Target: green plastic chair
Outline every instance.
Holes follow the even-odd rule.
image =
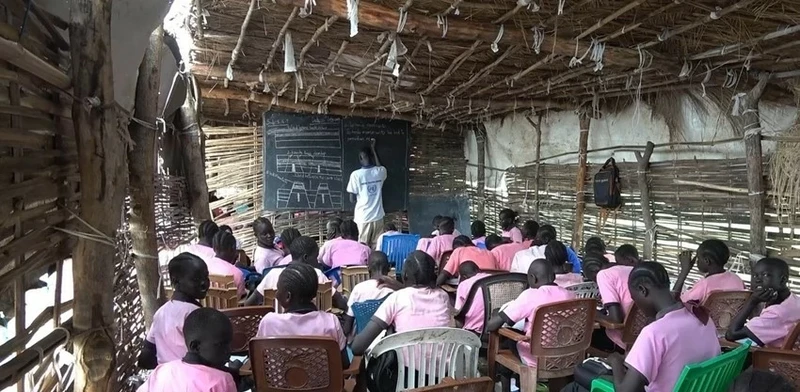
[[[698,364],[687,365],[682,372],[674,388],[674,392],[726,392],[733,381],[741,372],[751,344],[744,344],[733,350]],[[592,381],[591,392],[615,392],[613,382],[607,379],[598,378]]]

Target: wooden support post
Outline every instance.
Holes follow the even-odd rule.
[[[69,30],[72,66],[73,105],[72,114],[78,149],[81,193],[80,230],[102,236],[102,240],[79,237],[73,252],[74,306],[74,331],[75,379],[74,392],[102,392],[120,389],[115,385],[115,353],[113,299],[114,259],[118,257],[114,242],[121,222],[123,201],[128,183],[126,146],[123,138],[128,129],[120,129],[114,95],[110,32],[112,0],[77,0],[70,8],[70,26]]]
[[[164,298],[160,295],[158,252],[155,216],[155,182],[156,140],[159,131],[156,126],[160,80],[160,71],[164,33],[163,26],[159,26],[150,36],[150,45],[146,50],[140,66],[136,92],[135,115],[143,124],[131,122],[129,128],[134,145],[128,152],[128,164],[130,180],[129,190],[131,203],[129,224],[132,243],[132,249],[146,329],[148,330],[154,314],[161,304],[159,300]]]
[[[750,214],[750,254],[751,268],[759,258],[766,257],[765,202],[764,173],[762,155],[760,119],[758,109],[758,102],[766,86],[770,75],[760,74],[758,84],[741,99],[741,107],[743,111],[741,116],[744,126],[745,135],[744,139],[746,156],[747,174]]]
[[[580,128],[578,162],[578,171],[576,179],[576,213],[572,241],[573,248],[577,250],[581,248],[583,235],[585,204],[585,187],[587,168],[587,160],[588,140],[591,118],[588,111],[585,108],[580,110],[579,115]]]
[[[181,147],[184,170],[187,181],[187,188],[192,216],[196,224],[206,220],[212,219],[209,203],[209,196],[205,173],[204,148],[205,144],[197,112],[200,97],[194,97],[194,78],[187,78],[186,86],[187,90],[185,102],[179,111],[178,121],[177,121]]]
[[[539,192],[540,188],[539,184],[541,164],[541,141],[542,133],[541,129],[542,117],[541,113],[537,115],[537,122],[535,123],[526,115],[526,119],[533,127],[536,133],[535,163],[534,182],[534,220],[538,221],[540,219],[539,210],[540,199]]]
[[[477,190],[478,208],[477,215],[479,220],[483,221],[485,218],[485,205],[486,201],[485,192],[485,165],[486,143],[486,130],[484,124],[478,124],[475,130],[478,157],[477,158]]]
[[[643,219],[646,229],[643,253],[644,260],[653,260],[653,251],[656,237],[654,216],[650,204],[650,197],[647,174],[649,169],[650,159],[655,146],[652,142],[648,141],[645,151],[643,156],[639,151],[635,151],[636,159],[638,164],[637,169],[637,176],[640,193],[640,202]]]

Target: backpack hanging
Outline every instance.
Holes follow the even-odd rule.
[[[621,204],[621,198],[619,170],[615,162],[614,158],[609,158],[594,177],[593,183],[595,204],[600,207],[610,209],[617,209]]]

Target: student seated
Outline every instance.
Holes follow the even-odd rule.
[[[513,258],[510,269],[511,272],[523,273],[527,273],[528,268],[533,261],[540,258],[545,258],[544,254],[547,244],[557,239],[556,229],[550,225],[542,225],[538,230],[535,238],[530,247],[524,249],[516,253]]]
[[[792,392],[796,391],[795,386],[780,375],[767,370],[755,370],[751,368],[738,376],[733,382],[729,390],[731,392]]]
[[[184,321],[191,312],[203,306],[198,301],[205,298],[209,287],[209,274],[205,262],[197,256],[188,252],[184,252],[171,259],[168,266],[170,280],[174,291],[171,299],[159,308],[155,314],[138,359],[138,367],[145,369],[154,369],[157,365],[181,359],[186,355],[187,349],[183,333]]]
[[[357,284],[353,288],[348,298],[346,315],[343,318],[343,326],[346,335],[349,337],[354,327],[355,315],[353,311],[353,304],[370,300],[382,299],[395,291],[384,283],[387,279],[391,279],[388,275],[391,268],[386,254],[379,251],[375,251],[370,254],[368,266],[370,274],[370,279]]]
[[[215,256],[215,253],[213,249],[213,239],[219,230],[217,224],[210,220],[202,221],[198,228],[198,242],[188,247],[187,252],[196,255],[205,261],[209,260]]]
[[[278,280],[276,299],[286,313],[267,313],[260,322],[256,337],[273,337],[314,336],[329,337],[338,342],[341,353],[343,368],[349,368],[350,363],[346,348],[347,343],[344,332],[336,315],[318,309],[314,303],[317,292],[318,275],[314,268],[307,264],[293,263],[284,268]]]
[[[588,255],[593,253],[601,255],[610,263],[614,263],[615,259],[613,253],[609,253],[606,248],[606,245],[603,240],[599,237],[594,236],[588,239],[584,247],[584,254]]]
[[[282,231],[280,235],[280,243],[282,250],[284,254],[283,258],[278,261],[274,266],[283,266],[287,265],[292,262],[291,249],[291,244],[298,238],[303,235],[297,229],[290,227]]]
[[[330,251],[332,246],[341,240],[341,225],[344,221],[340,218],[336,217],[329,220],[326,224],[326,239],[324,243],[320,246],[319,260],[322,264],[323,260],[330,259]]]
[[[448,294],[435,285],[437,276],[435,270],[436,265],[432,257],[421,251],[415,251],[406,258],[402,271],[405,287],[388,296],[376,312],[364,330],[355,337],[352,346],[353,355],[362,355],[381,332],[392,326],[395,332],[402,332],[417,329],[449,326],[451,317]]]
[[[500,211],[499,216],[499,221],[502,231],[501,236],[507,238],[511,239],[512,242],[519,243],[523,242],[523,236],[521,230],[517,227],[518,219],[518,214],[512,210],[507,208]]]
[[[477,220],[471,224],[472,243],[476,246],[482,249],[486,249],[486,228],[484,222]]]
[[[574,299],[576,298],[574,293],[555,284],[555,273],[551,264],[543,259],[537,259],[531,263],[527,272],[529,288],[522,292],[518,298],[508,303],[499,313],[491,318],[486,325],[487,330],[495,332],[505,325],[511,326],[525,319],[523,333],[529,337],[534,323],[533,317],[537,309],[542,306],[557,302]],[[521,341],[517,343],[507,338],[501,344],[512,351],[526,366],[536,366],[536,359],[531,355],[530,341]],[[508,380],[509,371],[501,366],[503,375],[504,391]]]
[[[498,270],[510,271],[514,257],[518,252],[529,249],[522,243],[514,243],[509,239],[501,237],[495,234],[492,234],[486,237],[486,241],[487,249],[494,255],[498,265]]]
[[[439,235],[439,225],[445,217],[441,215],[436,215],[432,220],[432,226],[433,230],[431,233],[431,237],[434,237]]]
[[[327,254],[320,256],[320,261],[326,269],[352,265],[367,265],[367,260],[372,250],[367,246],[358,242],[359,234],[359,229],[355,222],[351,220],[344,220],[340,227],[341,238],[329,246]]]
[[[599,272],[603,269],[607,268],[609,264],[608,260],[599,253],[592,252],[585,255],[582,261],[582,273],[585,281],[590,282],[597,282],[597,276]]]
[[[794,326],[800,319],[800,297],[792,293],[788,287],[789,275],[789,268],[786,262],[777,258],[765,258],[757,262],[752,271],[753,279],[753,293],[743,307],[730,323],[726,336],[728,341],[736,341],[748,338],[760,346],[776,348],[781,348]],[[749,320],[746,320],[762,302],[765,306],[760,315]]]
[[[522,244],[529,248],[533,245],[540,226],[536,221],[532,220],[528,220],[524,222],[522,229],[522,233],[523,239]]]
[[[145,383],[136,392],[162,392],[185,391],[223,392],[237,392],[237,386],[230,372],[225,366],[230,356],[230,346],[233,336],[233,328],[229,318],[217,310],[209,308],[200,308],[191,312],[186,318],[182,330],[185,345],[188,349],[183,357],[158,365]]]
[[[598,313],[596,317],[600,319],[604,319],[613,323],[624,323],[625,317],[633,305],[633,301],[628,286],[629,275],[639,260],[636,248],[631,245],[623,245],[617,249],[615,255],[617,263],[597,273],[597,283],[604,311]],[[594,331],[592,342],[592,346],[605,351],[613,351],[616,346],[624,349],[625,345],[622,341],[622,330],[606,330],[604,335],[602,328]]]
[[[636,392],[641,391],[664,392],[672,391],[686,365],[699,363],[718,356],[721,352],[716,333],[716,326],[706,310],[693,302],[684,304],[674,298],[670,291],[668,274],[663,266],[654,262],[643,262],[636,266],[630,274],[628,286],[634,301],[648,318],[656,318],[653,322],[645,326],[624,358],[616,352],[607,358],[612,368],[615,390],[622,392]]]
[[[442,255],[446,252],[453,250],[453,240],[457,237],[454,235],[455,223],[453,219],[449,217],[445,217],[440,221],[439,234],[431,240],[424,252],[431,256],[437,264],[441,259]]]
[[[556,274],[555,283],[562,287],[567,287],[573,285],[583,283],[583,276],[580,274],[573,273],[571,267],[567,265],[567,249],[565,245],[558,241],[552,241],[546,246],[545,253],[545,259],[551,263]]]
[[[457,289],[455,304],[456,313],[460,313],[468,298],[470,292],[477,281],[485,277],[490,276],[489,274],[480,272],[480,268],[473,261],[467,261],[460,264],[459,271],[460,282]],[[475,294],[470,307],[467,311],[464,322],[463,329],[474,332],[480,336],[484,328],[484,300],[482,291],[478,289]]]
[[[497,262],[494,256],[490,251],[476,247],[468,237],[464,235],[454,238],[453,245],[454,250],[452,254],[437,278],[437,285],[441,285],[453,278],[458,276],[460,269],[460,265],[465,262],[470,261],[477,265],[479,270],[498,270]]]
[[[745,290],[744,282],[736,273],[725,271],[724,267],[730,256],[728,247],[721,240],[711,239],[702,242],[697,250],[697,255],[693,259],[691,250],[683,252],[678,256],[681,268],[680,272],[672,291],[677,294],[684,303],[693,300],[703,303],[713,291],[726,291]],[[704,274],[704,278],[698,280],[691,289],[681,294],[684,283],[695,262],[699,271]]]
[[[266,290],[277,290],[279,279],[288,265],[299,264],[304,264],[310,266],[317,277],[317,283],[329,283],[333,284],[324,274],[321,270],[317,261],[319,249],[316,242],[309,237],[301,236],[299,238],[292,240],[291,253],[292,261],[281,268],[274,268],[268,271],[253,293],[249,296],[245,302],[245,306],[255,306],[262,305],[264,300],[263,293]],[[339,292],[334,291],[333,296],[333,302],[334,306],[340,309],[345,309],[346,305],[346,301]]]
[[[271,222],[267,218],[259,217],[253,222],[253,232],[257,242],[253,257],[253,264],[256,272],[261,273],[264,269],[272,267],[278,264],[280,260],[284,258],[284,253],[275,247],[275,231]]]
[[[234,282],[237,288],[237,291],[240,298],[246,295],[244,276],[241,270],[234,266],[238,254],[236,250],[236,241],[232,234],[221,230],[215,236],[213,242],[213,246],[216,256],[206,262],[207,266],[210,275],[226,275],[233,276]]]
[[[382,246],[383,238],[389,236],[397,235],[398,234],[402,234],[397,228],[394,223],[389,222],[384,225],[383,232],[380,236],[379,234],[376,244],[376,250],[381,252]]]

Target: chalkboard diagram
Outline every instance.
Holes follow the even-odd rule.
[[[313,154],[305,152],[292,152],[288,154],[280,154],[276,155],[277,172],[280,173],[298,175],[311,174],[336,176],[338,177],[342,175],[341,158],[338,154],[333,154],[336,156],[328,156],[324,153]]]
[[[328,183],[322,182],[318,184],[316,190],[308,190],[304,182],[293,182],[290,188],[279,188],[277,192],[278,208],[287,209],[296,209],[300,210],[309,209],[329,209],[340,210],[342,207],[342,195],[341,191],[332,191]]]

